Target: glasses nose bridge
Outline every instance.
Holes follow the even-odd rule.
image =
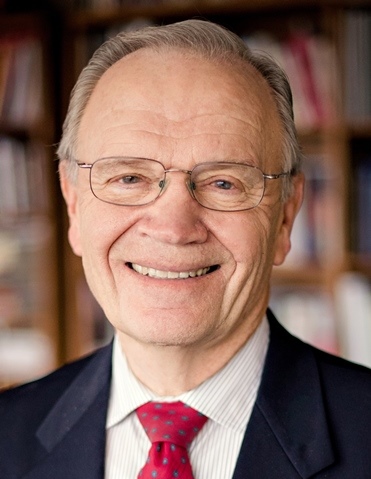
[[[167,186],[168,182],[166,181],[168,172],[169,173],[182,173],[187,174],[189,178],[187,179],[186,184],[188,191],[193,199],[195,199],[191,183],[191,180],[192,170],[189,170],[177,168],[173,168],[165,169],[164,167],[164,178],[162,187],[160,195],[161,194],[163,194]]]
[[[165,169],[164,167],[164,174],[166,175],[167,173],[174,172],[179,172],[187,174],[190,176],[191,176],[192,172],[192,170],[189,170],[176,168]]]

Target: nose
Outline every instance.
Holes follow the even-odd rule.
[[[140,228],[140,232],[156,240],[164,243],[184,245],[194,243],[204,243],[207,239],[208,231],[204,223],[204,217],[207,211],[191,196],[188,185],[189,177],[187,171],[179,170],[168,170],[172,172],[171,179],[167,174],[165,186],[161,194],[153,203],[146,206],[146,213],[142,218]]]

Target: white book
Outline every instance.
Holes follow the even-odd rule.
[[[367,278],[360,274],[349,272],[340,276],[336,283],[334,292],[335,298],[335,306],[340,329],[340,343],[342,356],[354,362],[371,367],[371,291],[370,284]]]

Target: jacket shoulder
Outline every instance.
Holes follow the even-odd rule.
[[[296,362],[299,358],[304,361],[299,364],[303,365],[307,364],[306,358],[313,358],[321,378],[323,387],[327,385],[335,390],[338,388],[342,391],[344,387],[349,391],[348,385],[353,384],[369,390],[371,389],[371,369],[335,355],[328,353],[306,343],[289,333],[270,313],[270,324],[274,339],[280,346],[274,349],[279,349],[279,356],[284,356],[286,360],[286,366]]]
[[[75,464],[82,461],[85,467],[90,462],[85,460],[89,449],[85,440],[83,450],[75,447],[75,433],[85,426],[94,423],[99,430],[104,429],[106,400],[108,396],[110,379],[111,347],[105,347],[89,356],[75,362],[66,365],[45,377],[24,385],[11,389],[0,394],[0,472],[0,476],[9,479],[24,477],[25,471],[33,471],[26,477],[50,477],[50,464],[63,465],[53,477],[72,477],[69,473],[63,474],[68,469],[69,459]],[[85,414],[93,404],[98,408],[94,417],[87,422]],[[83,477],[82,473],[76,473],[75,477]],[[82,437],[86,436],[86,430],[80,433]],[[95,445],[97,441],[92,438],[91,444]],[[70,431],[75,432],[69,436]]]
[[[328,398],[334,397],[337,402],[348,401],[354,401],[354,404],[361,405],[363,404],[367,410],[368,416],[371,416],[370,403],[371,405],[371,369],[336,356],[331,355],[325,352],[314,349],[314,354],[316,358],[319,372],[323,388]]]
[[[2,430],[6,429],[6,425],[9,423],[17,430],[17,423],[30,426],[39,424],[45,415],[69,387],[77,376],[96,358],[108,353],[107,346],[83,358],[65,365],[46,376],[33,381],[1,392],[0,395],[0,424],[2,424]]]

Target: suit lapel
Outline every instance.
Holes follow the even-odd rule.
[[[307,479],[334,462],[334,456],[330,441],[316,361],[312,350],[291,336],[277,323],[272,314],[268,312],[271,330],[270,342],[259,392],[240,452],[233,479],[270,479],[275,476],[287,479]],[[110,382],[111,348],[105,348],[94,356],[57,402],[37,431],[40,452],[33,468],[23,475],[22,479],[99,479],[104,478],[105,434],[105,425]]]
[[[269,347],[258,397],[244,439],[233,479],[242,479],[248,477],[252,479],[262,479],[274,477],[284,477],[288,479],[300,478],[305,479],[310,477],[334,462],[334,456],[330,440],[317,365],[313,352],[310,348],[294,338],[281,327],[270,312],[268,312],[271,333]]]
[[[23,479],[66,479],[103,479],[104,475],[105,440],[105,424],[109,393],[111,357],[111,347],[107,347],[98,352],[76,378],[55,405],[37,431],[36,437],[43,448],[43,452],[34,468],[25,475]]]

